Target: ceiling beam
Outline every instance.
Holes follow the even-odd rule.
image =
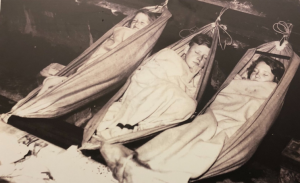
[[[261,17],[265,17],[267,15],[263,12],[260,12],[254,9],[252,3],[250,2],[244,2],[242,3],[237,0],[226,1],[222,0],[196,0],[202,2],[219,6],[223,7],[227,7],[233,10],[234,10],[249,14]]]

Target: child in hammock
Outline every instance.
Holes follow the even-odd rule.
[[[211,109],[218,123],[218,126],[216,134],[220,132],[220,131],[224,131],[229,137],[234,134],[236,130],[254,114],[270,95],[274,90],[283,75],[285,70],[284,65],[280,62],[269,57],[262,56],[252,63],[252,64],[247,70],[247,78],[240,76],[239,74],[235,76],[234,80],[231,81],[228,86],[221,91],[216,98],[209,108]]]
[[[248,69],[247,78],[240,76],[242,75],[237,74],[234,79],[238,79],[236,80],[243,79],[248,79],[253,81],[270,82],[270,81],[273,82],[278,83],[282,76],[284,72],[284,65],[280,62],[269,57],[262,56],[252,63],[252,64]]]
[[[112,104],[109,108],[97,129],[97,135],[105,139],[119,136],[146,129],[149,129],[186,120],[194,113],[196,106],[195,95],[198,83],[201,77],[202,70],[205,64],[209,54],[212,40],[208,35],[198,34],[190,41],[189,46],[185,49],[184,59],[174,51],[168,48],[163,50],[158,53],[149,61],[139,69],[136,72],[131,79],[131,82],[122,98],[122,101],[118,101]]]
[[[148,180],[164,180],[164,182],[170,182],[168,177],[173,177],[177,175],[185,177],[188,172],[187,178],[191,177],[195,177],[194,170],[187,170],[186,165],[199,160],[203,157],[203,166],[208,168],[211,166],[209,158],[213,159],[214,155],[208,156],[218,150],[218,141],[224,141],[221,134],[218,139],[213,139],[223,130],[229,139],[246,121],[237,121],[242,119],[246,120],[253,115],[260,106],[269,96],[283,76],[285,69],[282,63],[269,57],[261,56],[247,69],[247,77],[243,78],[239,75],[235,76],[234,80],[231,81],[228,86],[224,88],[210,105],[204,114],[198,116],[193,122],[167,130],[145,144],[134,152],[121,145],[103,144],[100,150],[107,163],[114,173],[115,177],[119,180],[123,180],[135,182],[131,180],[139,180],[138,172],[143,174],[143,180],[146,175]],[[244,108],[244,114],[240,117],[240,108]],[[211,153],[197,153],[203,150]],[[236,105],[239,100],[240,97],[241,104]],[[169,172],[177,172],[171,176]],[[259,90],[255,91],[257,85]],[[128,158],[133,156],[133,159]],[[181,182],[186,182],[187,179]]]
[[[155,20],[156,18],[154,13],[152,13],[145,9],[144,9],[137,11],[134,17],[130,20],[129,25],[128,27],[116,27],[113,31],[113,35],[101,44],[97,50],[93,53],[89,59],[84,65],[86,65],[94,60],[92,59],[98,55],[102,55],[111,50],[139,30],[143,28]],[[82,67],[78,69],[82,69]]]
[[[83,65],[76,70],[79,71],[86,67],[90,62],[96,61],[95,58],[106,53],[114,48],[129,37],[139,30],[143,28],[155,20],[156,18],[155,14],[145,9],[144,9],[137,11],[134,17],[130,20],[129,25],[128,27],[116,27],[113,31],[113,35],[102,43]],[[43,83],[43,86],[38,95],[40,95],[52,87],[62,82],[68,78],[66,77],[61,76],[63,77],[53,76],[60,70],[57,70],[53,75],[53,73],[46,78]]]

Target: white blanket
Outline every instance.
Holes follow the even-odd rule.
[[[265,100],[269,97],[271,93],[277,85],[276,83],[272,82],[260,82],[248,80],[232,80],[230,84],[220,92],[214,101],[210,106],[216,119],[218,123],[217,133],[224,131],[229,137],[248,119],[254,114]]]
[[[175,123],[183,121],[189,118],[195,110],[197,102],[193,99],[196,91],[196,86],[194,86],[195,81],[189,82],[190,78],[193,77],[187,64],[177,53],[170,49],[164,49],[153,59],[136,71],[132,78],[131,83],[120,101],[115,103],[110,107],[103,120],[100,124],[97,130],[105,138],[109,138],[112,136],[118,136],[131,130],[124,128],[122,129],[115,126],[119,124],[126,125],[134,127],[131,131],[141,130],[163,125]],[[198,75],[195,80],[199,80],[201,75]]]
[[[153,173],[144,176],[155,176],[162,173],[165,174],[164,180],[170,179],[172,173],[177,176],[181,175],[181,182],[187,182],[189,178],[194,178],[199,176],[206,172],[213,164],[216,161],[225,141],[232,135],[254,114],[261,105],[269,96],[276,86],[276,83],[266,82],[258,82],[246,80],[233,80],[226,88],[221,91],[204,114],[197,116],[192,123],[187,124],[167,130],[160,134],[137,150],[139,162],[140,161],[148,165]],[[131,171],[124,173],[133,176]],[[182,181],[183,178],[187,181]]]

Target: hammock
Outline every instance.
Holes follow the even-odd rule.
[[[93,60],[97,60],[86,65],[84,69],[76,70],[89,60],[89,56],[108,38],[112,35],[113,31],[116,27],[127,26],[134,15],[134,14],[127,16],[119,23],[113,27],[75,59],[55,75],[68,77],[65,81],[49,89],[44,93],[37,96],[42,87],[41,85],[30,93],[23,99],[14,106],[9,114],[29,118],[52,118],[64,115],[106,94],[123,85],[132,72],[140,65],[141,61],[148,56],[161,34],[167,22],[171,15],[167,8],[167,1],[161,6],[151,6],[142,8],[154,13],[159,13],[160,15],[157,19],[122,42],[117,46],[105,54],[96,56]]]
[[[198,29],[188,36],[167,47],[168,48],[174,50],[179,56],[183,55],[186,47],[190,41],[195,35],[200,34],[206,34],[212,37],[213,39],[211,47],[204,70],[202,77],[199,82],[197,87],[196,94],[194,97],[197,101],[199,103],[202,97],[208,81],[209,79],[214,60],[218,42],[220,40],[219,29],[220,28],[226,32],[224,26],[219,24],[220,18],[223,13],[228,9],[224,8],[215,22]],[[99,139],[96,135],[93,135],[99,124],[101,122],[109,108],[109,107],[121,97],[127,89],[130,84],[133,73],[124,86],[111,98],[99,112],[95,114],[93,118],[90,120],[85,128],[83,140],[83,145],[81,149],[94,149],[99,148],[99,145],[92,145],[87,142],[92,138],[97,141],[103,141],[103,139]],[[150,136],[156,133],[178,125],[179,123],[171,124],[170,125],[160,126],[131,133],[122,135],[105,140],[106,142],[111,143],[126,143]],[[156,56],[156,53],[146,60],[144,60],[140,67],[144,65]],[[180,122],[181,123],[185,122]]]
[[[285,96],[288,90],[290,83],[294,76],[298,68],[300,62],[300,58],[293,50],[291,45],[287,41],[291,31],[292,24],[288,24],[284,22],[280,22],[273,25],[275,26],[283,25],[285,29],[283,39],[280,41],[276,41],[264,44],[256,48],[250,49],[248,50],[221,87],[219,91],[228,85],[234,76],[241,70],[241,74],[243,74],[248,65],[254,60],[256,60],[260,55],[258,54],[264,54],[277,57],[272,57],[282,62],[285,67],[285,73],[273,93],[268,99],[251,118],[247,120],[239,130],[229,139],[225,143],[216,161],[199,179],[211,177],[230,172],[240,167],[248,161],[254,153],[263,137],[264,137],[279,114],[283,105]],[[219,92],[218,92],[205,107],[202,111],[202,114],[214,99]]]
[[[136,150],[138,154],[139,161],[148,163],[154,172],[167,172],[171,173],[175,176],[184,177],[192,182],[230,172],[240,167],[247,162],[256,150],[260,142],[280,112],[290,83],[296,72],[300,62],[300,58],[297,54],[293,52],[291,45],[287,42],[287,37],[282,41],[278,41],[270,42],[249,50],[245,54],[238,63],[219,90],[207,104],[196,118],[191,123],[173,128],[165,131]],[[223,89],[228,86],[237,74],[241,75],[246,74],[247,69],[261,54],[270,55],[284,64],[285,68],[285,73],[275,88],[253,115],[248,119],[229,137],[223,133],[214,134],[216,129],[204,126],[216,120],[209,107]]]

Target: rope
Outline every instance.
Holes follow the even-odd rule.
[[[167,6],[167,5],[169,1],[170,0],[165,0],[165,2],[161,5],[163,6]]]
[[[221,29],[227,34],[230,39],[230,44],[228,45],[231,45],[233,41],[232,37],[230,35],[227,31],[227,26],[219,23],[221,21],[221,17],[228,8],[226,6],[226,8],[224,7],[221,11],[215,22],[206,26],[203,30],[202,28],[202,32],[208,32],[208,28],[210,31],[211,27],[218,27],[217,31],[218,31],[218,41],[221,48],[223,50],[225,49],[227,44],[226,39],[224,45],[224,47],[221,42],[219,30],[220,29]],[[179,33],[179,35],[182,39],[187,37],[199,31],[201,29],[195,26],[189,29],[182,29]],[[184,36],[181,34],[185,31],[189,31],[189,32],[188,36]]]
[[[227,7],[223,7],[223,8],[220,13],[215,22],[217,26],[221,29],[227,34],[230,39],[230,44],[228,45],[231,45],[233,41],[232,37],[230,35],[227,31],[227,26],[225,25],[219,24],[221,20],[221,17],[227,9],[230,9]],[[222,50],[225,50],[227,43],[225,38],[224,46],[222,45],[220,37],[219,28],[218,30],[218,34],[219,44]]]
[[[230,41],[229,45],[231,45],[233,41],[232,37],[230,35],[227,31],[227,26],[222,24],[217,26],[224,31],[228,36],[230,39]],[[226,39],[225,38],[224,47],[222,46],[220,38],[219,30],[218,29],[218,34],[219,44],[222,50],[225,50],[227,43]]]
[[[189,29],[183,29],[179,32],[179,36],[182,38],[188,37],[186,36],[182,36],[182,34],[181,36],[182,32],[187,31],[189,31],[189,35],[188,36],[196,32],[200,29],[201,28],[199,28],[195,26]]]
[[[221,17],[227,9],[230,9],[227,7],[223,7],[219,15],[216,20],[216,23],[221,21]]]
[[[285,21],[279,21],[279,22],[274,24],[273,26],[273,30],[278,33],[283,35],[283,36],[280,41],[280,45],[281,45],[283,41],[288,41],[289,38],[293,27],[293,24],[284,22]]]
[[[166,1],[160,4],[162,5],[156,5],[155,9],[158,9],[160,6],[163,7],[167,6],[169,0],[164,0]],[[0,0],[0,1],[1,1],[2,0]]]

